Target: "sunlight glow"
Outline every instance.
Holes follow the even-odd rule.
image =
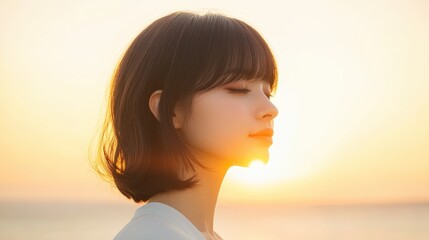
[[[429,129],[428,73],[429,61],[428,5],[429,1],[361,1],[357,4],[340,1],[282,1],[266,4],[271,11],[261,11],[261,4],[255,1],[171,1],[170,5],[162,1],[103,1],[103,5],[94,1],[41,1],[0,1],[0,113],[0,159],[2,166],[0,177],[0,199],[97,199],[101,201],[108,199],[126,201],[123,196],[100,180],[91,170],[88,161],[88,145],[100,126],[107,102],[107,89],[116,64],[132,39],[150,23],[159,17],[178,9],[221,12],[245,21],[260,32],[272,50],[277,62],[279,75],[278,90],[272,100],[280,112],[274,120],[275,133],[268,160],[262,162],[256,159],[243,167],[234,166],[229,169],[218,201],[248,202],[252,200],[277,201],[349,203],[357,201],[404,202],[429,201],[429,153],[428,149]]]
[[[259,185],[267,183],[270,178],[269,176],[270,174],[270,170],[261,160],[257,159],[256,159],[251,162],[247,168],[239,167],[232,167],[231,170],[231,176],[234,180],[243,184],[252,185]]]
[[[268,173],[265,165],[262,160],[257,159],[255,160],[254,160],[250,163],[248,168],[244,168],[242,173],[237,176],[246,182],[244,183],[255,185],[262,184],[266,183]]]
[[[258,170],[263,168],[266,165],[263,162],[263,161],[256,159],[258,160],[254,160],[249,164],[249,168],[253,171],[258,171]]]
[[[253,160],[249,163],[248,167],[241,167],[235,166],[231,167],[228,172],[228,176],[226,181],[233,185],[242,186],[240,187],[249,186],[269,186],[281,184],[281,182],[289,181],[293,181],[304,178],[308,177],[314,170],[310,169],[306,169],[299,165],[289,164],[289,168],[281,167],[285,165],[282,162],[281,159],[273,158],[269,160],[269,162],[265,164],[262,160],[258,159]]]

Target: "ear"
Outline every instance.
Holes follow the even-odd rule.
[[[158,121],[160,120],[159,113],[159,102],[162,94],[162,90],[155,90],[151,95],[149,99],[149,107],[152,113]],[[173,122],[174,126],[176,129],[181,128],[183,119],[183,115],[181,111],[182,110],[177,107],[174,108],[173,118]]]
[[[162,92],[162,90],[155,90],[151,95],[149,99],[149,107],[152,113],[159,122],[159,112],[158,105],[159,107],[159,102]]]

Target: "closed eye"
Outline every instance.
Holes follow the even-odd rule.
[[[242,89],[230,88],[228,88],[229,91],[235,93],[247,93],[251,91],[250,89],[245,89],[247,88]],[[273,95],[271,93],[269,93],[267,94],[266,95],[269,100]]]
[[[229,88],[227,89],[231,92],[238,93],[247,93],[251,91],[248,89],[239,89]]]

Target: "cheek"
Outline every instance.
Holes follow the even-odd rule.
[[[249,141],[248,136],[250,129],[250,115],[248,107],[237,99],[226,96],[216,95],[211,95],[194,102],[193,110],[188,127],[186,130],[186,137],[188,142],[192,147],[204,152],[223,158],[237,157],[238,155],[243,153],[248,146]]]

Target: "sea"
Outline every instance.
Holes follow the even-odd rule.
[[[218,204],[215,215],[214,230],[226,240],[320,240],[429,240],[429,203],[408,204],[370,205],[336,206],[294,206],[279,204]],[[0,201],[0,240],[7,240],[39,239],[48,240],[82,240],[113,239],[114,235],[129,221],[138,205],[131,203],[127,204],[119,203],[43,202]]]

